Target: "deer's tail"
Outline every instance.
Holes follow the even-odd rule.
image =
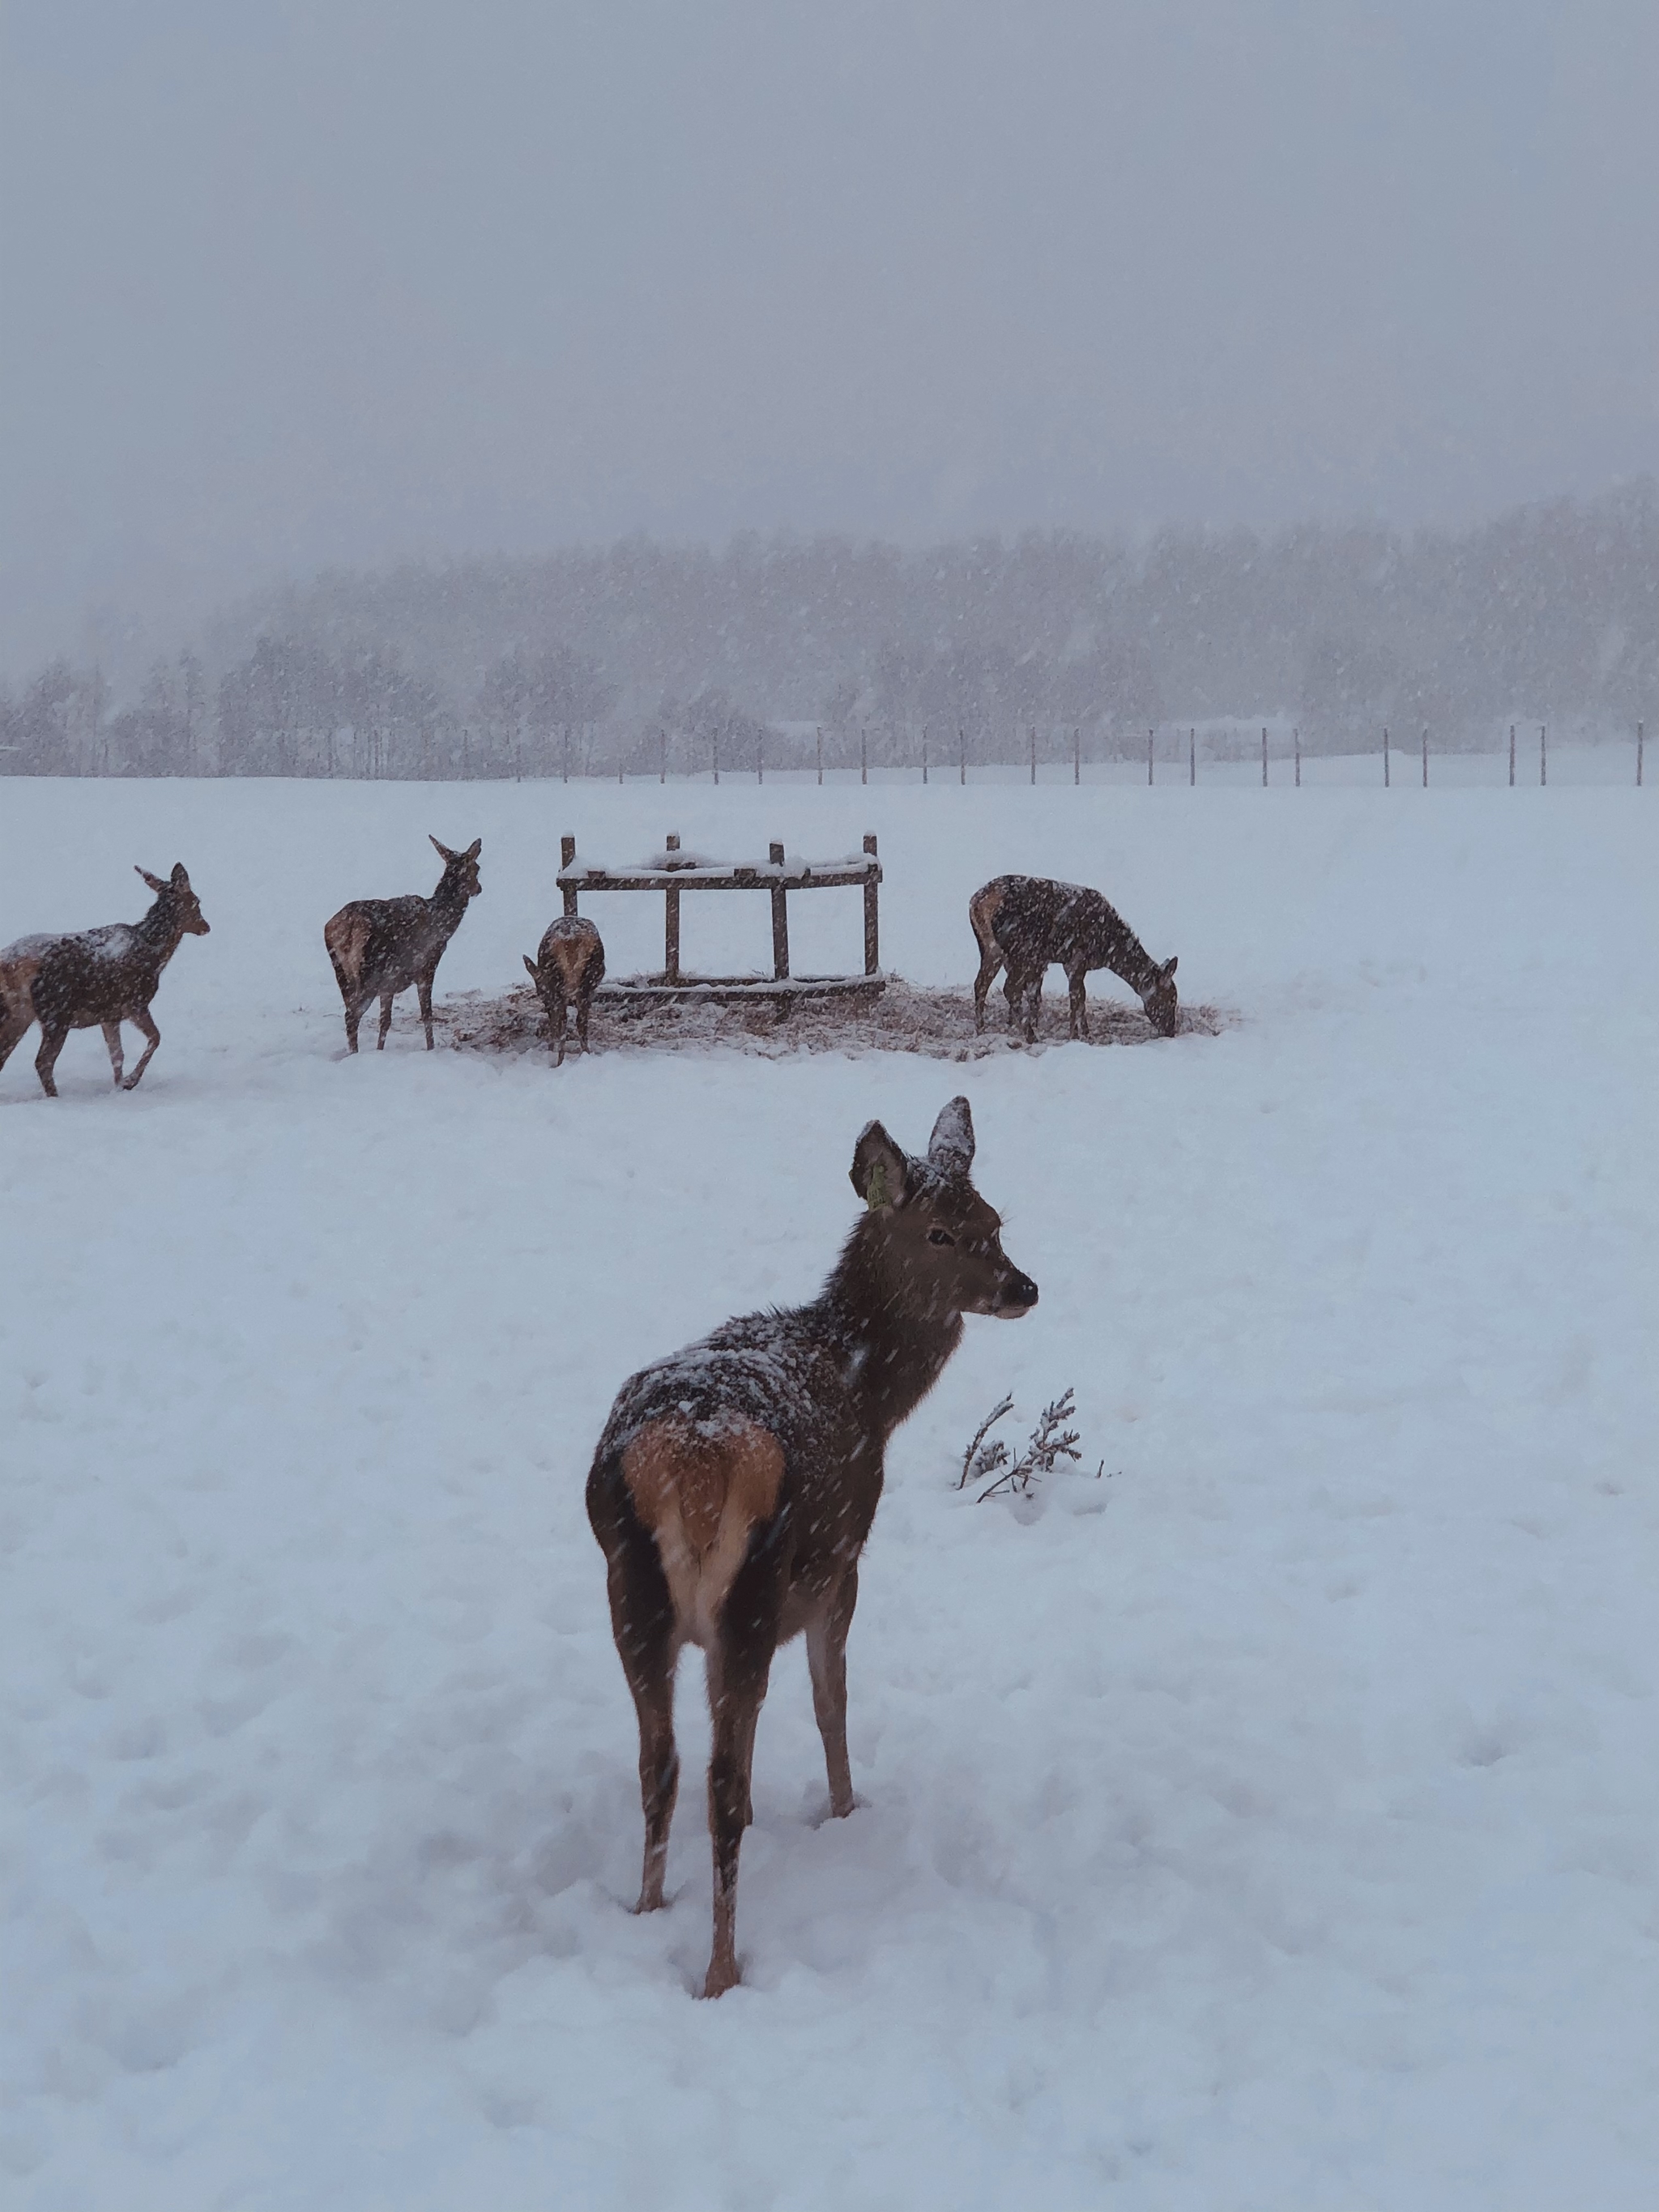
[[[757,1526],[771,1520],[778,1507],[785,1462],[778,1437],[757,1421],[731,1420],[710,1436],[690,1419],[671,1417],[649,1423],[636,1432],[621,1453],[621,1473],[637,1519],[654,1537],[683,1636],[708,1647],[717,1633],[720,1610]]]
[[[324,927],[325,943],[343,996],[349,1004],[359,989],[373,928],[368,918],[348,907],[337,913]]]

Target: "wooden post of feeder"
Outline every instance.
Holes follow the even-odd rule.
[[[574,836],[567,835],[561,837],[561,870],[568,870],[574,865],[577,843]],[[568,884],[562,886],[562,911],[565,917],[574,916],[577,913],[577,893],[574,885]]]
[[[672,985],[680,982],[680,892],[678,886],[670,886],[665,890],[665,981]],[[672,855],[679,850],[680,841],[678,833],[670,833],[665,839],[665,854]]]
[[[781,981],[787,978],[790,971],[786,890],[781,884],[773,885],[770,890],[772,934],[775,980]],[[768,848],[770,865],[781,869],[784,863],[784,847],[781,842],[772,842]]]
[[[873,866],[866,875],[863,887],[864,949],[866,975],[873,975],[879,972],[878,913],[878,882],[877,871]],[[877,856],[878,844],[876,835],[870,833],[863,836],[863,851],[873,862]]]

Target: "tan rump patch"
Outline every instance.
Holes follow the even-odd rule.
[[[713,1640],[720,1607],[745,1553],[751,1529],[775,1512],[785,1462],[778,1437],[757,1423],[735,1422],[711,1437],[689,1421],[665,1419],[642,1428],[623,1451],[622,1471],[637,1515],[655,1537],[683,1637],[706,1647]]]
[[[550,950],[552,959],[560,972],[568,995],[576,995],[580,981],[592,957],[591,943],[585,939],[556,939]]]
[[[367,916],[343,909],[325,924],[325,942],[337,974],[355,985],[360,979],[371,933],[371,925]]]
[[[994,945],[994,921],[1005,900],[1006,893],[1002,885],[993,884],[974,895],[969,902],[970,924],[979,942],[988,951]]]

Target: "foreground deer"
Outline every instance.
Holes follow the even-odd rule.
[[[969,915],[981,955],[974,988],[975,1031],[983,1030],[987,994],[1000,969],[1008,967],[1004,990],[1012,1028],[1023,1000],[1026,1042],[1036,1042],[1043,976],[1051,963],[1064,968],[1069,988],[1071,1039],[1088,1038],[1085,977],[1089,970],[1107,967],[1137,993],[1153,1030],[1166,1038],[1178,1030],[1177,957],[1158,964],[1104,897],[1093,889],[1017,875],[1006,875],[984,884],[969,900]]]
[[[578,1047],[584,1054],[588,1051],[588,1021],[593,994],[605,974],[604,947],[599,933],[591,921],[574,915],[557,918],[544,933],[535,961],[524,955],[524,963],[535,985],[548,1018],[550,1048],[556,1065],[563,1064],[568,1006],[575,1006]]]
[[[99,1026],[103,1031],[116,1085],[131,1091],[138,1083],[161,1040],[149,1009],[166,966],[185,933],[208,934],[210,929],[181,862],[167,880],[136,869],[156,898],[138,923],[110,925],[66,936],[40,935],[23,939],[0,952],[0,1068],[33,1023],[39,1019],[42,1037],[34,1064],[46,1095],[58,1097],[53,1070],[70,1030]],[[148,1041],[139,1062],[124,1085],[120,1024],[125,1019],[136,1026]]]
[[[434,837],[429,840],[446,865],[431,898],[413,895],[392,899],[352,901],[340,909],[325,927],[325,941],[342,994],[349,1052],[356,1053],[361,1012],[377,995],[381,1000],[377,1049],[385,1049],[394,997],[412,985],[417,986],[427,1049],[433,1050],[432,988],[437,966],[471,898],[482,893],[477,866],[482,839],[475,839],[464,853],[453,852]]]
[[[732,1319],[701,1342],[635,1375],[622,1388],[597,1449],[586,1491],[590,1522],[605,1554],[614,1638],[638,1714],[645,1844],[640,1912],[661,1907],[669,1832],[679,1777],[672,1716],[675,1662],[686,1643],[703,1649],[713,1728],[708,1792],[714,1863],[714,1943],[702,1995],[714,1998],[738,1982],[734,1909],[741,1836],[750,1818],[750,1770],[756,1729],[776,1645],[804,1632],[834,1815],[854,1808],[846,1739],[845,1645],[857,1598],[857,1564],[880,1496],[887,1439],[932,1387],[960,1341],[964,1313],[1016,1318],[1037,1303],[1037,1288],[1002,1252],[999,1217],[971,1186],[974,1134],[967,1099],[956,1097],[939,1115],[926,1161],[905,1155],[876,1121],[859,1136],[849,1176],[865,1206],[819,1297],[803,1307]]]

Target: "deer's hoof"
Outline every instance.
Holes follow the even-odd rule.
[[[740,1978],[735,1960],[727,1962],[711,1961],[701,1996],[706,2000],[717,1998],[739,1984]]]

